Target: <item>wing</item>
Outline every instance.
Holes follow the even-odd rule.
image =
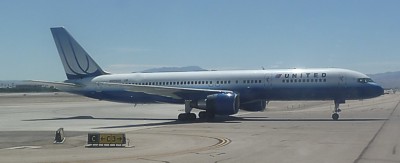
[[[67,87],[68,88],[78,88],[83,86],[81,85],[71,83],[59,82],[42,81],[34,80],[25,80],[20,83],[20,84],[35,85],[41,85],[52,86],[56,88],[61,88],[59,87],[63,88]]]
[[[203,99],[209,95],[219,93],[233,93],[232,91],[226,90],[221,90],[201,89],[191,88],[169,87],[160,86],[146,85],[142,85],[126,84],[116,83],[102,82],[97,83],[105,87],[110,87],[123,89],[127,91],[136,92],[140,92],[148,94],[156,95],[178,99],[192,100],[195,99]]]

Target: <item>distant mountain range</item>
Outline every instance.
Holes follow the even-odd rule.
[[[196,71],[208,71],[208,70],[201,68],[197,66],[188,66],[184,67],[166,67],[156,68],[148,69],[141,72],[147,73],[156,72],[179,72]]]
[[[390,72],[374,74],[370,74],[367,76],[369,76],[376,82],[385,88],[400,88],[400,71],[396,71],[398,72]]]

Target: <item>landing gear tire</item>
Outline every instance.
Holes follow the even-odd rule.
[[[213,113],[207,113],[207,120],[213,120],[215,118],[215,114]]]
[[[182,113],[178,115],[178,120],[181,121],[192,121],[196,120],[196,114],[192,113]]]
[[[206,119],[206,115],[207,117],[206,112],[207,111],[202,111],[198,113],[200,114],[198,115],[200,120],[201,118],[202,120]]]
[[[335,113],[332,114],[332,119],[336,121],[339,119],[339,114]]]
[[[339,105],[345,103],[345,100],[343,99],[338,99],[334,100],[334,106],[335,104],[332,116],[332,119],[336,121],[339,119],[339,114],[337,113],[341,112],[341,109],[339,109]]]
[[[199,112],[199,119],[204,120],[210,120],[214,119],[215,115],[215,114],[212,113],[207,111],[203,111]]]

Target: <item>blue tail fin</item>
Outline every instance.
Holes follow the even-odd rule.
[[[93,77],[106,74],[98,65],[89,55],[78,43],[63,27],[56,27],[51,29],[51,31],[60,56],[62,62],[68,79],[80,79],[88,77]]]

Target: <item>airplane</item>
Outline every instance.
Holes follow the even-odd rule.
[[[352,70],[337,68],[288,69],[256,70],[203,71],[185,72],[132,73],[124,74],[112,74],[103,70],[94,60],[68,32],[64,27],[53,27],[51,31],[67,77],[64,82],[30,81],[44,85],[53,86],[60,90],[96,99],[137,104],[144,103],[165,103],[184,104],[185,112],[178,115],[178,121],[192,121],[197,119],[197,115],[191,112],[193,108],[200,109],[199,119],[208,120],[214,119],[215,115],[235,115],[240,109],[257,112],[266,110],[269,101],[312,100],[333,100],[335,106],[332,115],[332,120],[339,120],[339,105],[348,100],[359,100],[377,97],[383,94],[383,88],[366,75]]]

